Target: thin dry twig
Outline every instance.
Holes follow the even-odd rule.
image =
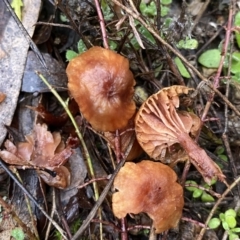
[[[240,177],[238,177],[225,191],[222,195],[221,198],[218,199],[208,216],[207,220],[205,221],[205,225],[207,226],[212,217],[216,210],[219,205],[224,199],[231,191],[240,181]],[[206,230],[206,227],[204,227],[200,232],[198,237],[197,240],[202,240],[204,234]]]

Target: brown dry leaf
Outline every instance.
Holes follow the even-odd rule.
[[[114,187],[119,191],[113,194],[112,204],[114,215],[119,218],[123,218],[129,213],[137,214],[141,212],[145,212],[152,218],[154,226],[156,229],[156,233],[160,233],[176,226],[177,225],[182,214],[182,209],[184,204],[182,187],[177,182],[176,184],[177,177],[174,171],[169,167],[161,163],[145,160],[136,164],[131,162],[127,162],[118,174],[114,181]]]
[[[69,179],[70,173],[67,173],[66,169],[60,169],[60,166],[66,163],[66,162],[72,153],[72,149],[69,147],[65,147],[61,139],[60,133],[56,132],[50,133],[52,132],[47,131],[47,124],[36,124],[34,129],[32,133],[26,136],[26,142],[20,142],[15,146],[11,141],[7,140],[4,145],[5,145],[6,150],[0,151],[0,157],[6,162],[11,165],[30,166],[47,169],[56,172],[56,178],[52,177],[52,183],[50,183],[51,176],[47,179],[46,176],[41,172],[40,176],[44,176],[43,180],[48,179],[46,180],[47,184],[52,185],[56,182],[56,187],[65,188],[69,183]],[[62,180],[62,184],[58,183]]]
[[[206,152],[197,145],[189,135],[190,132],[194,136],[195,136],[201,123],[199,118],[195,114],[182,111],[175,111],[179,106],[179,94],[186,94],[193,89],[183,86],[171,86],[173,87],[164,88],[147,99],[141,107],[135,119],[135,126],[138,141],[142,147],[149,155],[155,159],[162,160],[165,156],[168,149],[174,144],[179,143],[189,156],[191,161],[197,169],[202,175],[204,179],[209,184],[213,178],[218,178],[223,182],[225,177],[219,168],[206,153]]]

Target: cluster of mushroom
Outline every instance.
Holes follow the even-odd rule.
[[[117,130],[124,132],[128,128],[134,128],[134,118],[139,120],[139,113],[137,113],[137,117],[135,118],[136,107],[133,98],[135,81],[132,73],[129,69],[129,61],[122,56],[110,50],[99,47],[93,47],[70,61],[66,70],[68,78],[68,88],[71,95],[78,104],[81,112],[94,129],[105,132],[105,136],[109,139],[111,145],[113,146],[113,132]],[[153,219],[153,223],[157,233],[162,232],[176,226],[181,216],[184,203],[183,196],[183,189],[177,182],[177,177],[174,171],[169,167],[159,162],[144,160],[137,164],[128,162],[125,165],[120,171],[115,180],[114,185],[118,192],[113,194],[113,212],[119,218],[125,217],[127,213],[136,213],[145,212]],[[121,144],[124,152],[124,145],[131,136],[123,134]],[[131,157],[132,160],[141,152],[137,143],[138,148],[133,150],[135,153]],[[127,134],[135,134],[135,131],[126,131]],[[143,149],[145,145],[140,143]]]

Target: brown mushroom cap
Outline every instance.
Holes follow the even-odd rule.
[[[128,161],[119,172],[114,181],[114,187],[119,191],[113,194],[112,201],[113,212],[116,217],[121,218],[125,217],[127,213],[137,214],[141,212],[145,212],[152,218],[154,226],[156,229],[156,233],[160,233],[176,226],[181,216],[184,203],[183,196],[183,189],[177,182],[176,184],[177,177],[174,171],[168,166],[158,162],[153,162],[148,160],[144,160],[136,164]]]
[[[129,69],[129,61],[122,56],[110,50],[99,47],[92,47],[92,48],[70,61],[66,70],[68,77],[68,88],[72,96],[78,104],[81,112],[96,130],[105,131],[113,131],[125,127],[135,112],[135,105],[133,98],[135,81],[132,73]]]

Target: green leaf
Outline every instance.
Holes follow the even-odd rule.
[[[223,146],[219,146],[215,149],[215,153],[218,155],[223,154],[225,150]]]
[[[235,210],[233,209],[228,209],[225,213],[225,217],[230,216],[236,217],[237,214]]]
[[[231,231],[236,233],[240,233],[240,227],[236,228],[231,229]]]
[[[230,234],[229,236],[229,240],[239,240],[239,239],[238,235],[234,234]]]
[[[80,54],[86,51],[87,49],[85,44],[82,39],[80,40],[79,40],[77,45],[78,53]]]
[[[202,195],[203,191],[200,189],[196,189],[193,193],[193,198],[198,198]]]
[[[190,78],[191,77],[189,73],[183,64],[181,60],[180,60],[177,56],[174,60],[176,64],[181,75],[186,78]]]
[[[141,34],[149,41],[154,45],[156,44],[156,42],[152,35],[145,27],[141,26],[140,25],[139,29],[138,29]]]
[[[188,49],[192,50],[197,48],[198,46],[198,41],[194,39],[185,38],[187,39],[183,40],[180,40],[177,45],[178,48],[181,49]]]
[[[153,17],[157,15],[157,11],[156,7],[155,2],[152,1],[149,5],[148,3],[148,5],[143,2],[141,2],[140,7],[140,11],[141,11],[143,15],[151,17]]]
[[[235,14],[234,26],[240,26],[240,12],[237,12],[236,16]],[[240,46],[240,35],[236,30],[235,36],[238,46],[239,48]]]
[[[224,213],[220,213],[219,216],[219,217],[221,221],[225,221],[225,214]]]
[[[221,222],[219,218],[212,218],[209,222],[208,224],[209,228],[214,229],[218,228],[220,226]]]
[[[221,52],[217,49],[210,49],[212,50],[208,50],[201,54],[198,60],[200,64],[201,64],[205,67],[210,68],[218,68],[218,67],[220,63],[221,56]]]
[[[186,187],[187,190],[193,192],[196,190],[198,190],[198,188],[193,186],[189,187]],[[197,183],[195,181],[191,180],[188,180],[184,183],[187,184],[196,185],[197,187]]]
[[[109,40],[109,46],[111,50],[115,50],[117,47],[117,43],[115,41],[111,40]]]
[[[235,74],[240,72],[240,52],[234,52],[232,55],[231,71],[231,73]]]
[[[231,228],[235,228],[237,224],[235,217],[231,216],[225,216],[226,221],[230,229]]]
[[[24,234],[23,230],[20,228],[16,228],[12,230],[11,235],[13,237],[17,240],[24,240],[25,235]]]
[[[211,195],[205,192],[204,191],[201,197],[201,201],[204,202],[214,202],[215,200]]]
[[[217,156],[223,160],[223,161],[227,162],[228,160],[227,156],[225,155],[224,155],[221,154]]]
[[[227,222],[226,221],[222,221],[222,225],[225,230],[229,230],[229,227]]]
[[[172,0],[161,0],[161,4],[168,5],[172,3]]]
[[[165,6],[161,6],[161,17],[163,17],[167,16],[170,10],[170,8]]]
[[[11,6],[14,10],[14,11],[18,17],[20,21],[22,20],[21,7],[23,7],[23,3],[22,0],[13,0],[11,4]]]
[[[79,54],[72,50],[67,50],[66,53],[66,57],[67,61],[71,61],[72,59],[79,55]]]

